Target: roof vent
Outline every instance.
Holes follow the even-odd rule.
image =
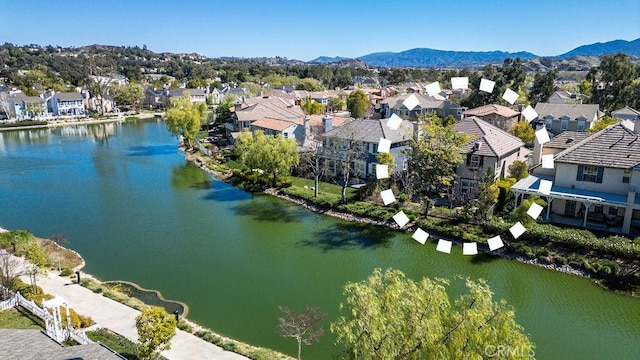
[[[573,143],[575,141],[574,138],[568,138],[566,141],[567,144]]]

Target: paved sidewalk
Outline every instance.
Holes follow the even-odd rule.
[[[96,323],[98,327],[105,327],[122,335],[137,343],[137,331],[135,325],[135,319],[140,312],[136,310],[71,282],[69,278],[59,276],[51,271],[47,276],[40,276],[37,283],[46,293],[64,298],[71,308],[75,309],[79,314],[90,316]],[[187,332],[178,329],[171,343],[171,349],[162,353],[167,359],[174,360],[209,359],[232,360],[242,360],[247,358],[232,352],[225,351],[219,347],[203,340]]]

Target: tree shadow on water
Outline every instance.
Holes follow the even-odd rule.
[[[334,250],[367,249],[381,247],[389,247],[391,242],[390,240],[394,235],[394,231],[385,227],[359,223],[337,223],[331,227],[318,231],[311,235],[311,239],[300,240],[297,245],[316,247],[326,252]]]
[[[211,188],[212,182],[210,175],[203,171],[191,162],[186,162],[176,166],[174,166],[172,170],[171,183],[174,188],[180,188],[184,189],[187,188],[206,189]]]
[[[253,201],[249,202],[244,202],[237,205],[233,209],[237,215],[244,216],[249,216],[258,221],[273,222],[285,222],[287,223],[299,221],[298,213],[299,209],[288,206],[284,206],[280,203],[267,201]]]
[[[222,202],[226,202],[246,200],[250,199],[254,196],[252,194],[233,187],[218,187],[217,182],[212,191],[202,198],[205,200],[209,200]]]
[[[171,144],[167,145],[161,145],[139,146],[131,146],[127,149],[130,151],[126,156],[147,156],[162,155],[175,154],[177,150],[175,145]]]

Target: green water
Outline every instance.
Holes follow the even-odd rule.
[[[189,318],[221,333],[252,344],[273,348],[293,355],[296,351],[296,342],[278,337],[276,330],[279,304],[301,310],[306,303],[318,306],[329,314],[326,324],[337,316],[344,282],[365,279],[375,267],[400,269],[413,278],[425,276],[453,279],[452,293],[460,293],[464,283],[455,277],[486,278],[497,297],[504,298],[517,309],[516,317],[537,345],[536,356],[540,359],[640,359],[640,300],[614,294],[594,286],[588,280],[506,260],[463,256],[455,246],[451,255],[436,252],[434,244],[421,245],[411,239],[409,233],[393,232],[382,228],[351,224],[313,213],[275,198],[247,193],[215,180],[187,162],[177,150],[177,141],[168,134],[162,122],[139,122],[47,130],[0,132],[0,226],[6,228],[25,228],[42,237],[63,232],[71,239],[70,247],[80,252],[87,262],[85,270],[104,280],[128,280],[162,292],[165,298],[183,301],[190,307]],[[331,359],[333,340],[329,334],[319,343],[303,348],[303,359]]]

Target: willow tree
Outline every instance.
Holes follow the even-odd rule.
[[[336,334],[337,341],[344,349],[343,357],[349,359],[480,359],[492,357],[500,350],[500,358],[512,359],[524,357],[532,358],[535,354],[535,346],[524,332],[522,326],[516,323],[514,310],[503,300],[493,302],[491,290],[484,280],[466,280],[467,292],[451,302],[447,293],[448,280],[424,278],[418,281],[407,279],[401,271],[390,269],[384,272],[377,268],[367,280],[356,283],[347,283],[345,287],[346,303],[340,305],[342,315],[331,325],[331,331]]]
[[[252,169],[259,169],[272,177],[272,184],[275,186],[279,177],[284,174],[288,174],[293,166],[298,165],[300,158],[295,141],[290,139],[286,139],[282,136],[272,136],[266,135],[261,131],[256,131],[255,134],[248,132],[242,132],[238,137],[235,144],[236,153],[241,163]]]
[[[193,104],[188,93],[184,92],[182,96],[170,98],[169,107],[166,113],[166,124],[169,131],[177,136],[182,136],[186,147],[191,147],[196,133],[200,130],[201,125],[206,118],[207,107],[205,103]]]

